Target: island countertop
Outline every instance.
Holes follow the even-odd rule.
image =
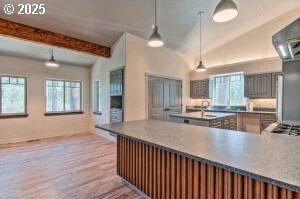
[[[201,112],[190,112],[192,113],[187,113],[173,114],[169,114],[169,116],[174,117],[186,118],[200,120],[204,120],[208,121],[218,119],[224,118],[225,117],[234,116],[237,114],[233,113],[222,113],[218,112],[210,113],[212,112],[208,113],[206,112],[202,117]]]
[[[109,132],[119,135],[132,138],[142,142],[186,156],[191,158],[197,160],[244,175],[246,175],[272,184],[298,192],[300,191],[300,137],[293,136],[271,135],[261,135],[199,126],[193,126],[162,121],[148,120],[142,120],[110,125],[97,125],[96,127]]]

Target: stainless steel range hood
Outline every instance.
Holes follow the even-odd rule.
[[[300,18],[299,18],[286,27],[275,34],[274,34],[272,38],[273,44],[275,47],[279,55],[283,61],[287,61],[300,59]]]

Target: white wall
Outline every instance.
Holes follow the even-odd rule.
[[[7,74],[25,76],[29,78],[27,83],[28,87],[28,100],[27,104],[29,117],[25,118],[0,119],[0,144],[22,141],[73,134],[89,131],[90,119],[90,107],[89,98],[90,92],[89,88],[90,84],[89,77],[89,69],[85,68],[69,66],[63,65],[56,69],[47,68],[44,64],[44,62],[5,56],[0,56],[0,74]],[[60,79],[81,80],[83,83],[83,106],[84,114],[74,115],[48,116],[44,116],[45,108],[45,78],[55,78]]]
[[[133,35],[126,33],[126,59],[125,96],[125,120],[127,121],[147,119],[147,93],[146,74],[148,74],[166,77],[183,80],[183,108],[187,104],[189,95],[190,67],[193,63],[193,60],[165,47],[157,48],[152,48],[147,45],[147,41]]]
[[[99,59],[94,65],[91,69],[91,87],[92,91],[91,104],[93,104],[91,111],[95,110],[95,98],[94,93],[95,81],[101,81],[100,98],[100,104],[102,115],[93,115],[92,120],[92,124],[91,131],[109,139],[112,139],[107,133],[99,129],[94,128],[94,124],[108,124],[110,121],[110,81],[109,77],[110,75],[110,71],[125,66],[125,34],[116,41],[112,48],[111,58],[107,59]]]

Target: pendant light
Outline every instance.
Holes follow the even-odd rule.
[[[231,20],[238,16],[238,10],[237,6],[233,0],[220,0],[220,1],[215,9],[213,16],[213,20],[216,22],[226,22]]]
[[[200,58],[199,64],[197,66],[195,70],[198,72],[202,72],[206,71],[206,69],[202,62],[202,16],[203,12],[199,12],[198,14],[200,19],[199,22],[200,20],[199,28],[200,26],[199,34],[200,32],[199,42],[200,40],[199,44],[200,48],[200,54],[199,58]]]
[[[149,46],[154,47],[160,47],[164,45],[164,43],[161,36],[158,31],[157,20],[157,0],[155,0],[155,21],[152,34],[151,35],[149,38],[148,43]]]
[[[51,58],[47,61],[46,61],[45,65],[48,67],[56,68],[60,66],[59,65],[58,62],[54,59],[53,48],[51,48]]]

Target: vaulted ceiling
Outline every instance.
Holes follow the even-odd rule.
[[[79,0],[53,0],[49,1],[41,0],[26,0],[26,3],[46,3],[46,15],[7,15],[1,12],[0,17],[25,24],[63,34],[107,46],[111,46],[124,32],[128,32],[137,36],[147,39],[150,33],[153,24],[154,10],[154,0],[91,0],[87,1]],[[219,0],[158,0],[158,23],[162,36],[166,42],[166,46],[189,56],[196,57],[199,51],[199,32],[197,12],[201,10],[205,12],[203,24],[203,51],[207,52],[283,14],[288,12],[296,7],[300,6],[300,0],[235,0],[239,9],[239,14],[237,18],[227,23],[215,23],[212,19],[212,13]],[[24,3],[24,1],[18,0],[0,0],[0,7],[7,3],[17,6],[18,3]]]

